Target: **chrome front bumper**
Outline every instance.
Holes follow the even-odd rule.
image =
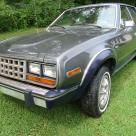
[[[70,89],[58,90],[52,90],[35,86],[35,85],[28,84],[23,82],[18,82],[20,81],[10,79],[0,76],[0,92],[1,92],[12,97],[19,99],[26,102],[27,105],[30,106],[36,105],[42,107],[46,108],[50,108],[58,104],[67,102],[71,100],[75,94],[78,87],[79,86],[76,86]]]
[[[21,100],[26,101],[27,97],[30,97],[30,99],[32,95],[33,99],[33,102],[32,103],[39,106],[46,108],[47,107],[46,105],[46,101],[45,103],[44,97],[42,98],[43,97],[38,97],[38,95],[41,96],[44,96],[49,90],[44,89],[42,88],[36,87],[32,85],[24,84],[24,83],[9,79],[8,79],[4,77],[0,77],[0,92],[2,92],[2,93],[13,97]],[[30,95],[31,93],[31,96],[28,96]],[[30,105],[30,102],[29,103]]]
[[[0,87],[0,92],[2,92],[2,93],[10,96],[16,98],[20,100],[25,101],[25,94],[24,93],[19,91],[20,90],[14,90],[1,86]],[[35,97],[33,97],[33,103],[38,106],[42,107],[47,108],[46,103],[47,102],[43,99]]]

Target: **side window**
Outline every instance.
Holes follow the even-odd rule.
[[[129,10],[133,19],[136,25],[136,9],[133,7],[128,7]]]
[[[125,7],[127,6],[121,6],[121,25],[124,25],[124,22],[129,21],[133,21],[129,13],[127,8]]]

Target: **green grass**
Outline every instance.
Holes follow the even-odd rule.
[[[79,108],[76,104],[68,104],[54,108],[52,110],[36,107],[30,108],[30,109],[25,106],[24,103],[16,99],[0,94],[0,136],[135,136],[136,134],[136,62],[134,60],[130,63],[123,69],[115,75],[112,79],[112,91],[110,104],[108,109],[106,113],[102,117],[98,119],[94,119],[87,116],[82,113]],[[35,29],[32,29],[21,32],[8,33],[0,35],[1,38],[7,38],[14,35],[22,34],[30,32],[35,31]]]
[[[37,28],[39,29],[35,28],[30,28],[32,29],[24,29],[26,30],[22,29],[17,31],[12,32],[0,33],[0,41],[3,40],[16,36],[21,35],[19,36],[23,35],[35,32],[44,31],[44,28]]]

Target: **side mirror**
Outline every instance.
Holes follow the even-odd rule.
[[[133,27],[135,25],[134,21],[124,21],[125,28],[126,27]]]

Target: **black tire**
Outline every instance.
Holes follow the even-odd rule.
[[[136,60],[136,57],[134,57],[133,60]]]
[[[104,66],[100,68],[100,69],[94,78],[92,82],[87,88],[88,89],[87,93],[81,98],[81,108],[84,111],[84,113],[88,114],[89,116],[91,116],[91,117],[95,117],[95,118],[100,117],[106,110],[109,102],[109,98],[110,98],[110,90],[111,90],[111,76],[110,76],[111,74],[110,74],[110,71],[108,67]],[[102,101],[104,101],[103,99],[105,99],[105,103],[106,103],[105,107],[103,107],[103,109],[101,108],[102,106],[100,107],[100,104],[102,105]],[[102,98],[102,95],[104,95],[104,93],[102,94],[102,92],[106,92],[105,94],[105,98],[101,99],[101,102],[100,102],[100,98]],[[106,83],[106,79],[108,84],[107,84],[109,88],[108,89],[106,88],[106,84],[105,83]],[[102,87],[105,87],[104,89],[106,90],[106,89],[108,90],[107,92],[102,90],[103,88]],[[107,97],[107,102],[106,102],[106,97]],[[105,85],[102,85],[102,84],[105,84]],[[108,77],[109,79],[107,79]],[[108,80],[110,80],[108,81]],[[108,95],[106,96],[106,95]],[[107,74],[107,75],[106,75]],[[104,77],[105,76],[105,77]],[[107,77],[106,77],[107,76]],[[105,79],[104,79],[105,78]],[[105,81],[104,80],[105,80]],[[105,82],[105,83],[104,83]],[[108,83],[109,82],[109,83]],[[101,95],[100,94],[101,94]],[[101,96],[101,97],[100,96]],[[104,97],[104,96],[103,97]]]

